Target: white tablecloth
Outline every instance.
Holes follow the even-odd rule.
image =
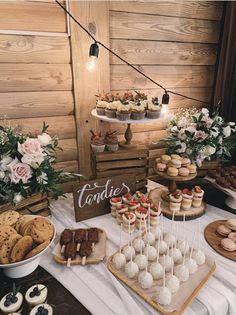
[[[74,266],[70,268],[66,268],[54,262],[52,256],[49,251],[42,259],[40,265],[55,277],[66,288],[94,315],[141,315],[158,314],[156,311],[124,285],[117,280],[106,268],[106,261],[96,265],[92,265],[84,267],[80,266]],[[236,263],[217,254],[204,240],[203,231],[206,225],[215,220],[224,219],[234,217],[234,215],[209,205],[206,214],[201,219],[201,231],[200,235],[201,245],[206,254],[211,256],[215,259],[217,267],[214,274],[192,303],[187,309],[185,315],[199,314],[203,315],[207,314],[214,315],[236,315]],[[109,256],[117,250],[119,245],[119,227],[114,219],[108,214],[87,220],[77,224],[74,219],[74,211],[72,195],[68,194],[67,198],[52,202],[51,206],[52,216],[52,220],[56,226],[58,235],[62,232],[65,227],[69,228],[88,227],[96,226],[105,229],[107,233],[107,256]],[[186,222],[186,237],[192,241],[193,231],[197,231],[197,220]],[[164,231],[170,231],[171,227],[171,221],[164,218]],[[149,187],[153,188],[160,185],[149,181]],[[127,243],[128,237],[123,232],[123,244]],[[180,232],[182,230],[181,222],[178,222]]]

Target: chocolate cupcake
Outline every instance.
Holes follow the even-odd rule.
[[[152,98],[152,99],[148,101],[147,106],[147,118],[151,119],[155,119],[160,117],[161,110],[161,106],[159,102],[158,97],[156,97]]]

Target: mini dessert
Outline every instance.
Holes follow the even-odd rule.
[[[136,226],[138,229],[141,223],[141,228],[144,229],[146,225],[146,220],[148,215],[148,211],[147,209],[143,207],[140,207],[135,210],[136,220]]]
[[[148,264],[148,261],[146,256],[140,253],[141,254],[138,254],[135,258],[134,262],[138,265],[139,270],[142,270],[146,268]]]
[[[118,150],[119,148],[119,144],[118,140],[117,133],[116,131],[110,131],[106,133],[105,138],[106,148],[107,146],[108,151],[114,152]]]
[[[163,276],[163,268],[161,264],[159,262],[160,246],[160,239],[158,239],[157,250],[157,258],[156,262],[153,262],[150,267],[150,270],[149,270],[152,275],[152,276],[154,280],[158,280],[162,278]]]
[[[120,252],[119,252],[117,253],[116,253],[113,257],[112,261],[116,269],[120,269],[124,267],[126,263],[126,258],[124,254]]]
[[[128,233],[133,233],[135,229],[135,227],[136,215],[134,213],[130,212],[125,212],[122,216],[123,226],[123,230]]]
[[[197,270],[198,267],[196,261],[192,258],[190,257],[186,259],[185,265],[188,269],[189,270],[189,274],[194,274]]]
[[[0,304],[0,312],[1,310],[3,314],[7,314],[11,313],[16,312],[20,313],[23,301],[23,296],[19,291],[19,286],[17,289],[14,282],[13,285],[13,291],[7,294],[1,299]]]
[[[31,311],[29,315],[51,315],[53,314],[53,310],[51,306],[49,304],[43,303],[45,304],[41,304],[34,307]]]
[[[118,224],[121,224],[123,221],[123,214],[127,212],[128,212],[128,206],[124,204],[119,204],[121,205],[117,205],[116,208],[116,219]]]
[[[165,264],[166,264],[165,268],[166,272],[170,272],[173,264],[174,264],[173,259],[172,260],[171,255],[170,257],[168,252],[167,251],[167,255],[165,255],[161,256],[160,261],[160,263],[163,267],[164,269],[164,261],[165,259]]]
[[[116,218],[116,207],[115,206],[111,206],[110,208],[112,217]]]
[[[157,225],[158,216],[160,215],[161,211],[160,202],[158,207],[151,203],[150,206],[150,224],[153,228],[154,227]],[[155,234],[155,238],[157,235],[158,234]],[[157,229],[156,232],[157,233],[158,233]]]
[[[173,256],[173,260],[175,264],[180,263],[181,263],[182,259],[182,255],[180,250],[176,247],[176,243],[175,241],[175,245],[173,249],[171,249],[171,255]]]
[[[197,170],[196,165],[192,164],[191,164],[187,166],[187,170],[188,169],[190,174],[195,174]]]
[[[135,251],[133,247],[134,246],[128,245],[126,245],[122,250],[122,251],[126,258],[126,260],[131,260],[131,258],[135,256]]]
[[[151,201],[148,197],[144,196],[143,195],[140,199],[141,206],[147,208],[148,208],[151,203]]]
[[[91,140],[91,147],[93,152],[103,152],[105,149],[104,137],[101,134],[101,132],[94,133],[93,131],[89,131],[92,133]]]
[[[154,97],[150,100],[148,100],[147,105],[147,118],[151,119],[155,119],[160,117],[161,109],[162,108],[160,103],[159,102],[158,97]]]
[[[90,228],[89,230],[88,228],[88,233],[87,237],[88,241],[92,243],[92,249],[94,252],[95,247],[95,243],[96,245],[99,241],[99,232],[97,228]]]
[[[74,234],[74,241],[77,245],[77,251],[78,253],[81,243],[87,240],[87,230],[85,229],[77,229]]]
[[[143,119],[145,118],[147,102],[147,97],[144,93],[136,92],[135,99],[134,98],[135,103],[133,105],[131,109],[131,119],[138,120]]]
[[[231,232],[230,234],[229,232],[228,238],[232,240],[236,243],[236,232]]]
[[[151,274],[150,272],[149,274],[149,272],[145,270],[146,271],[141,272],[138,277],[138,281],[140,285],[143,289],[148,289],[152,287],[153,283],[153,278]]]
[[[85,242],[82,242],[79,250],[79,254],[82,259],[82,265],[85,265],[86,263],[86,259],[91,255],[93,250],[92,243],[88,241],[83,241]]]
[[[121,197],[114,197],[110,199],[110,204],[113,206],[121,205],[122,202]]]
[[[236,250],[236,246],[235,242],[231,239],[227,238],[225,238],[221,240],[221,247],[225,250],[231,252],[235,251]]]
[[[171,159],[172,158],[168,155],[162,155],[161,158],[161,162],[167,165]]]
[[[134,197],[135,200],[140,201],[141,198],[145,196],[142,192],[138,191],[136,191],[133,197]]]
[[[10,256],[11,252],[13,249],[15,245],[22,237],[21,235],[15,233],[13,234],[12,234],[6,238],[5,239],[2,243],[0,247],[0,263],[3,264],[9,264],[10,262]]]
[[[181,161],[182,166],[185,167],[189,166],[191,162],[189,158],[183,158]]]
[[[28,289],[25,295],[25,298],[30,307],[32,307],[36,305],[41,304],[46,302],[48,290],[46,286],[41,284],[40,284],[32,286]]]
[[[64,253],[63,253],[65,258],[67,261],[67,267],[70,267],[71,264],[71,260],[74,260],[76,256],[77,252],[77,244],[73,241],[71,242],[67,244],[66,244]],[[84,243],[82,242],[79,249],[79,251],[82,245]]]
[[[165,275],[166,271],[165,266],[165,259],[164,257],[163,279],[163,286],[159,288],[158,287],[157,296],[157,302],[162,305],[169,305],[171,302],[172,295],[170,289],[166,287]]]
[[[179,265],[177,265],[174,269],[174,273],[177,278],[182,282],[186,282],[189,278],[189,271],[187,267],[183,264]]]
[[[128,261],[130,262],[126,263],[125,268],[125,273],[127,277],[131,279],[135,277],[138,274],[139,270],[139,269],[136,263],[132,261]]]
[[[20,213],[14,210],[7,210],[9,211],[5,211],[0,214],[0,225],[6,225],[10,226],[14,228],[16,223],[20,217]]]
[[[139,206],[140,208],[140,204],[137,200],[133,200],[128,203],[128,207],[130,211],[135,211]]]
[[[193,256],[192,256],[194,260],[195,260],[198,265],[201,265],[205,263],[205,255],[202,250],[198,249],[199,250],[194,250],[193,252]]]
[[[172,177],[176,177],[178,174],[178,169],[175,167],[168,167],[167,171],[167,175],[171,176]]]
[[[200,186],[195,186],[193,190],[193,197],[192,206],[197,208],[201,206],[204,193],[204,192],[201,188]]]
[[[60,238],[61,252],[62,253],[64,252],[66,244],[70,243],[71,242],[73,238],[73,234],[71,230],[69,229],[64,229],[64,230],[61,234]]]
[[[168,249],[167,243],[163,240],[161,238],[159,246],[159,250],[161,255],[166,253],[167,251],[167,247]]]
[[[105,110],[105,115],[109,118],[116,118],[117,108],[117,104],[118,106],[117,100],[115,100],[113,95],[111,94],[107,94],[107,106]]]
[[[151,246],[148,244],[146,248],[144,249],[144,253],[148,258],[148,260],[153,261],[156,259],[157,255],[157,251],[155,247]]]
[[[167,288],[172,292],[170,293],[176,293],[179,289],[180,285],[180,281],[179,280],[175,275],[171,274],[167,277],[166,282],[166,284]]]
[[[128,100],[121,100],[121,101],[118,107],[117,108],[117,113],[116,115],[119,120],[124,121],[129,120],[131,117],[131,107]]]
[[[145,244],[143,240],[140,238],[136,238],[133,243],[133,246],[136,252],[139,252],[145,248]]]
[[[236,219],[230,219],[226,222],[226,226],[232,230],[232,231],[236,231]]]
[[[164,240],[168,245],[169,243],[169,247],[171,247],[175,244],[176,240],[175,236],[173,234],[167,233],[166,233],[164,237]]]
[[[130,193],[128,193],[122,196],[122,200],[125,204],[129,204],[129,201],[130,203],[133,199],[133,195]]]
[[[155,243],[155,236],[152,232],[148,231],[147,234],[146,232],[143,238],[143,240],[145,244],[149,244],[151,245]]]
[[[177,159],[172,159],[168,164],[169,167],[179,168],[178,169],[181,167],[181,161]]]
[[[191,207],[193,198],[193,194],[192,191],[186,188],[182,190],[182,199],[181,208],[184,210],[189,210]]]
[[[157,170],[162,172],[166,171],[167,167],[167,165],[163,163],[160,163],[160,162],[156,164]]]
[[[99,94],[98,96],[96,95],[98,98],[96,101],[96,111],[98,115],[105,115],[105,110],[107,106],[107,104],[106,95],[103,95]]]
[[[179,176],[187,177],[190,173],[188,168],[184,167],[180,167],[182,168],[179,168],[179,173],[178,171]]]
[[[177,247],[180,251],[183,256],[185,252],[188,253],[189,249],[189,245],[187,241],[183,240],[178,240],[177,243]]]
[[[182,160],[182,157],[180,155],[176,154],[171,154],[171,159],[173,159]]]
[[[230,229],[225,225],[222,224],[218,225],[218,226],[216,230],[219,235],[226,237],[231,233],[231,229]]]
[[[169,207],[170,211],[174,212],[175,213],[179,211],[180,211],[181,204],[182,200],[182,198],[181,194],[177,191],[169,195]]]

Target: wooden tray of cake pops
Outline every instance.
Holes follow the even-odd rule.
[[[102,229],[98,228],[99,236],[99,242],[94,246],[94,250],[90,256],[86,258],[86,262],[85,265],[92,264],[97,264],[104,260],[106,256],[106,232]],[[59,241],[55,247],[54,246],[53,253],[53,257],[55,261],[59,264],[63,265],[67,265],[67,259],[66,261],[61,251],[61,246]],[[70,265],[82,265],[82,258],[78,255],[77,254],[76,259],[72,260],[71,261]]]
[[[153,280],[153,286],[149,289],[142,289],[138,283],[137,276],[133,279],[129,279],[124,272],[124,268],[118,271],[114,266],[112,262],[113,256],[117,253],[115,253],[109,257],[107,262],[107,266],[109,270],[115,277],[126,285],[132,290],[140,297],[146,302],[159,312],[164,315],[181,315],[184,311],[197,295],[198,293],[204,286],[208,280],[215,271],[216,267],[214,260],[210,257],[206,256],[206,261],[204,265],[198,266],[198,270],[192,275],[190,275],[189,280],[185,282],[181,282],[179,290],[174,294],[173,293],[171,303],[167,306],[163,306],[156,302],[156,298],[158,287],[162,286],[162,280]],[[151,262],[149,262],[148,267],[150,266]],[[167,276],[170,273],[166,273]]]
[[[164,216],[170,219],[172,219],[173,213],[169,208],[169,203],[163,198],[162,197],[163,195],[168,194],[168,189],[164,187],[159,187],[154,189],[149,193],[149,197],[155,205],[159,205],[158,204],[160,200],[162,201],[161,206],[162,208],[162,212]],[[174,215],[174,220],[178,221],[182,221],[183,219],[184,214],[185,216],[185,220],[192,220],[201,217],[205,212],[207,207],[205,203],[203,201],[201,207],[197,208],[191,207],[190,210],[180,210],[179,212],[175,212]]]

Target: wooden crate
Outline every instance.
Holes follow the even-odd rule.
[[[20,202],[15,206],[9,203],[4,204],[0,205],[0,213],[10,210],[12,210],[19,211],[21,215],[22,214],[32,214],[36,215],[47,216],[50,214],[48,198],[46,194],[37,193],[25,199]]]
[[[97,153],[91,152],[91,158],[93,177],[96,178],[112,177],[113,176],[123,174],[136,174],[136,189],[142,190],[145,186],[147,182],[147,176],[148,154],[148,148],[138,148],[136,149],[120,149],[116,152],[112,152],[104,151],[106,152]]]

